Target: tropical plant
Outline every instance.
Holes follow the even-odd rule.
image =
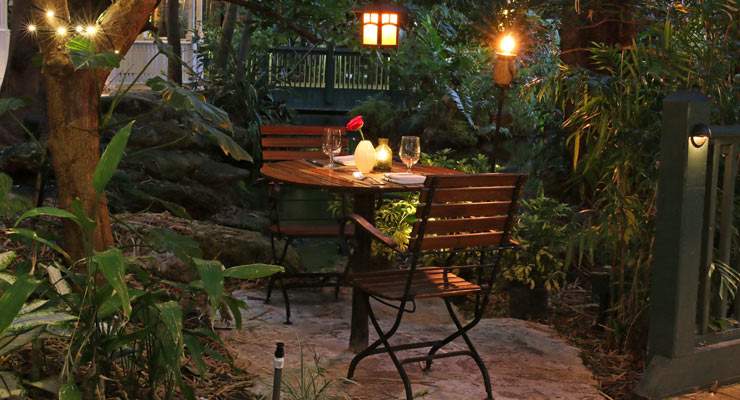
[[[557,74],[543,79],[540,84],[531,86],[541,102],[555,104],[564,118],[562,126],[568,134],[567,143],[570,150],[572,175],[568,181],[566,197],[579,198],[581,206],[591,210],[591,225],[584,228],[579,252],[586,267],[612,266],[613,302],[609,328],[615,342],[622,344],[646,335],[631,335],[635,329],[644,329],[648,299],[649,266],[652,262],[658,152],[661,127],[660,113],[663,98],[681,88],[698,88],[711,96],[718,112],[714,117],[717,122],[730,123],[736,121],[740,108],[736,99],[736,56],[736,42],[730,39],[736,31],[736,6],[733,1],[673,2],[666,10],[664,2],[645,2],[645,15],[660,15],[661,19],[646,21],[646,26],[629,47],[595,45],[590,50],[594,71],[562,64]]]
[[[61,373],[47,388],[53,388],[62,400],[85,398],[107,398],[112,393],[120,392],[131,398],[151,397],[168,399],[176,396],[195,399],[193,391],[183,378],[182,368],[190,359],[201,374],[205,372],[204,354],[215,354],[212,346],[218,346],[220,342],[210,323],[202,324],[200,316],[205,314],[211,323],[217,314],[234,317],[237,327],[241,325],[240,309],[246,304],[226,293],[224,286],[225,279],[256,279],[283,271],[282,267],[262,264],[238,266],[227,269],[217,260],[204,260],[196,243],[173,232],[153,234],[152,245],[173,252],[188,267],[196,271],[199,279],[183,283],[156,279],[148,272],[139,258],[125,256],[122,250],[114,247],[103,250],[93,249],[92,236],[97,222],[84,212],[79,202],[74,202],[70,211],[49,207],[31,209],[19,217],[14,227],[4,232],[15,239],[30,243],[31,248],[48,247],[57,253],[66,263],[54,263],[55,273],[48,266],[39,269],[36,256],[31,257],[30,268],[18,268],[11,284],[6,289],[8,275],[4,272],[0,300],[0,336],[8,332],[17,336],[3,337],[0,341],[19,343],[18,335],[25,339],[34,335],[53,324],[75,321],[66,332],[68,344]],[[40,233],[21,226],[25,221],[37,217],[50,217],[72,221],[80,231],[87,256],[75,261],[60,247]],[[95,192],[102,194],[122,157],[133,123],[129,123],[116,133],[101,157],[92,179]],[[46,272],[53,281],[43,286],[38,277]],[[197,306],[200,298],[207,298],[204,312]],[[12,382],[23,382],[22,378],[12,374]],[[56,307],[53,314],[48,314],[49,307]],[[14,393],[24,390],[13,387]],[[4,254],[3,261],[12,258]],[[43,311],[44,318],[37,317]]]
[[[550,292],[555,292],[560,290],[567,277],[568,270],[572,263],[573,245],[573,238],[577,231],[574,221],[574,213],[571,207],[556,200],[545,196],[541,194],[531,199],[522,200],[517,222],[513,229],[512,236],[521,247],[517,251],[507,252],[507,260],[502,264],[506,266],[502,271],[502,275],[506,280],[524,285],[531,289],[543,288]]]

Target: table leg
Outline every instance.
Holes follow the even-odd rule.
[[[368,335],[369,337],[368,321],[367,296],[359,291],[353,289],[351,331],[349,347],[351,351],[358,352],[365,349],[368,345]],[[349,264],[352,272],[365,272],[369,270],[369,261],[371,254],[371,236],[360,229],[356,229],[355,234],[357,246]],[[372,223],[374,221],[375,201],[375,196],[372,194],[363,193],[354,195],[354,200],[353,211],[362,216]]]

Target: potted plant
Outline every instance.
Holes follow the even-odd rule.
[[[521,201],[521,211],[511,236],[522,246],[518,251],[509,252],[502,273],[504,279],[508,282],[509,304],[510,315],[515,318],[539,318],[545,315],[550,293],[560,290],[565,280],[570,261],[572,237],[575,232],[573,220],[574,212],[569,206],[558,201],[540,194],[537,198]]]

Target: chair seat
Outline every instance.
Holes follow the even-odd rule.
[[[269,228],[272,233],[295,237],[336,237],[340,235],[340,224],[315,224],[313,225],[305,223],[301,224],[287,223],[281,223],[279,226],[275,224],[271,225]],[[348,224],[345,228],[344,236],[354,236],[355,228],[354,224]]]
[[[425,298],[462,296],[481,291],[481,287],[462,278],[448,271],[445,278],[445,269],[436,267],[420,268],[415,271],[412,281],[410,293],[410,298]],[[390,300],[402,300],[408,274],[408,270],[390,270],[374,272],[353,274],[350,278],[352,285],[371,295]]]

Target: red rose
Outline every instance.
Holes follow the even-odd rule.
[[[357,131],[361,129],[364,125],[364,121],[361,115],[359,115],[349,121],[346,125],[346,129],[349,131]]]

